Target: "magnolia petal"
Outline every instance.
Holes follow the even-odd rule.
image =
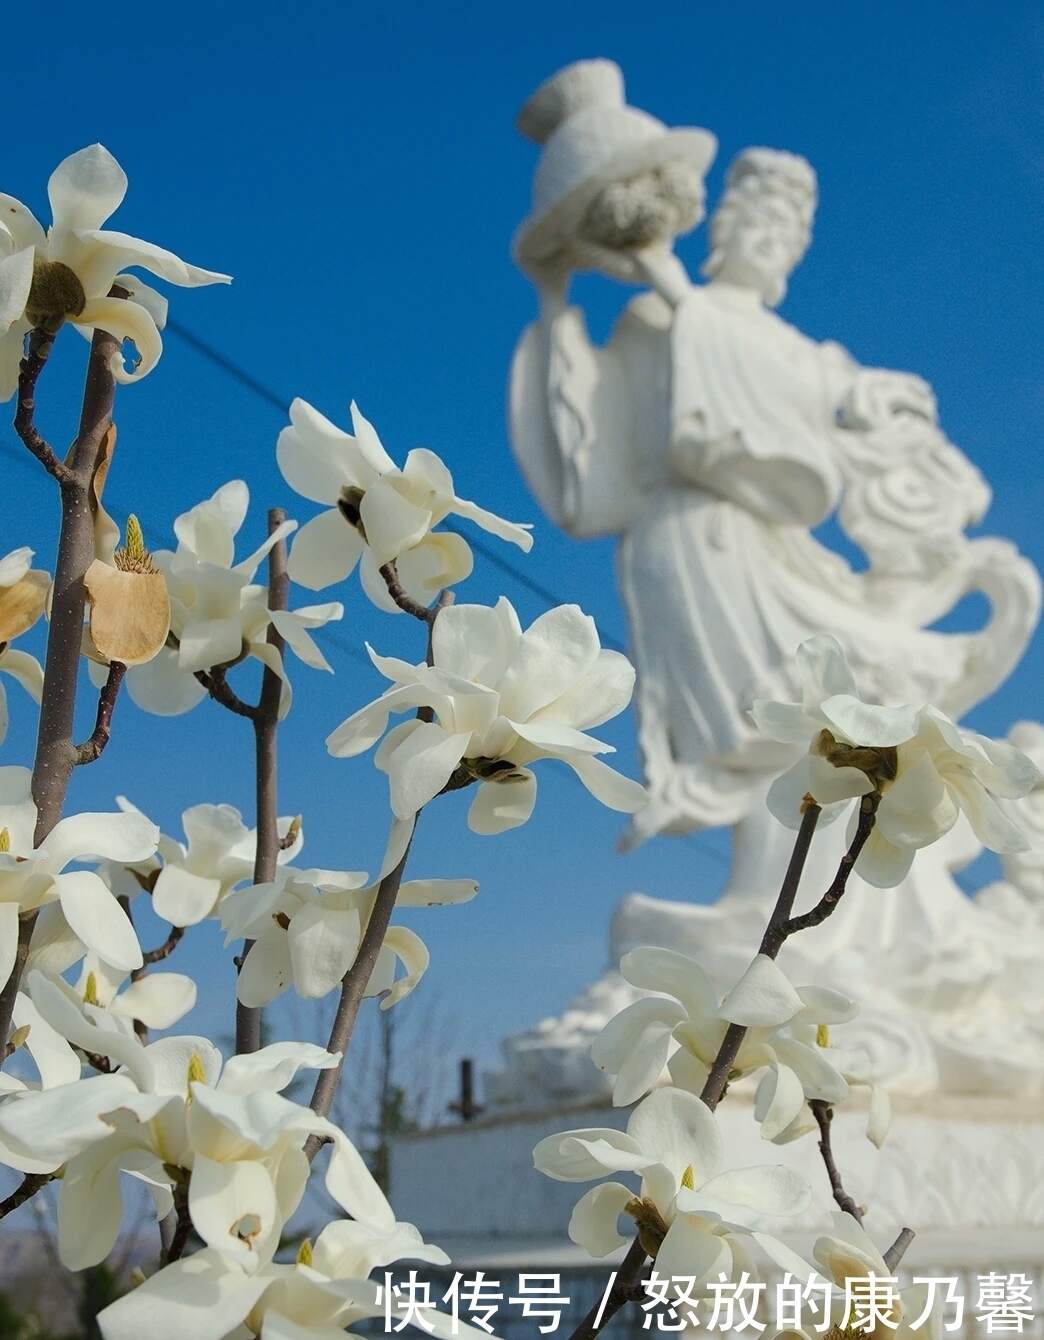
[[[431,512],[412,503],[394,486],[392,475],[377,480],[366,492],[358,505],[366,536],[366,541],[378,569],[393,560],[401,552],[420,542],[428,532],[432,519]]]
[[[288,611],[272,610],[270,614],[272,623],[288,645],[303,662],[313,668],[333,672],[331,667],[314,641],[298,620],[297,615]],[[340,618],[343,613],[343,607],[339,605],[333,607],[339,612],[330,618]]]
[[[143,966],[142,952],[130,919],[101,878],[93,871],[78,871],[58,875],[55,880],[63,913],[74,934],[103,961],[126,972]]]
[[[812,1197],[811,1187],[805,1174],[780,1165],[769,1165],[724,1171],[699,1188],[703,1195],[716,1200],[746,1206],[761,1214],[780,1215],[797,1215],[809,1207]]]
[[[137,302],[147,310],[153,318],[158,330],[163,330],[167,322],[169,310],[169,304],[166,297],[133,274],[117,274],[114,283],[127,291],[129,300]]]
[[[71,1044],[87,1052],[104,1055],[126,1068],[133,1080],[129,1081],[133,1092],[152,1093],[155,1081],[155,1071],[146,1050],[136,1037],[120,1030],[104,1014],[101,1021],[109,1026],[103,1027],[88,1020],[74,1002],[70,988],[64,983],[50,981],[37,969],[27,975],[27,986],[34,1005],[45,1020]]]
[[[871,1085],[869,1112],[866,1130],[866,1136],[877,1148],[881,1148],[890,1128],[891,1116],[891,1107],[889,1095],[885,1089],[878,1085]]]
[[[45,572],[38,570],[29,570],[14,583],[0,585],[0,642],[6,643],[19,636],[33,626],[45,610],[50,592],[50,578]]]
[[[801,1256],[769,1234],[754,1231],[750,1235],[774,1262],[802,1283],[808,1283],[812,1276],[817,1273]]]
[[[189,1187],[189,1209],[194,1227],[206,1244],[231,1261],[237,1262],[251,1274],[261,1265],[260,1253],[279,1226],[278,1206],[271,1176],[263,1164],[246,1159],[232,1162],[215,1162],[196,1151]]]
[[[74,1157],[91,1144],[108,1139],[112,1134],[112,1127],[101,1119],[100,1113],[116,1108],[124,1098],[137,1093],[133,1080],[124,1075],[98,1075],[7,1101],[0,1105],[0,1137],[17,1151],[23,1151],[31,1157],[54,1168]]]
[[[627,1133],[638,1144],[650,1161],[660,1163],[670,1170],[679,1185],[686,1169],[691,1165],[694,1185],[698,1187],[720,1170],[723,1156],[722,1137],[713,1115],[705,1103],[685,1090],[666,1088],[653,1091],[635,1110],[628,1121]]]
[[[140,1020],[147,1028],[162,1030],[170,1027],[194,1007],[197,996],[196,983],[188,976],[178,973],[156,972],[132,984],[109,1005],[109,1013],[115,1016]]]
[[[291,984],[294,977],[292,960],[287,936],[274,929],[259,936],[247,954],[237,980],[237,997],[241,1004],[249,1008],[261,1007],[268,1004]]]
[[[452,532],[429,532],[417,545],[400,553],[395,562],[401,583],[410,595],[421,604],[429,604],[434,594],[441,589],[455,585],[470,576],[474,566],[473,554],[467,542],[460,536]]]
[[[0,233],[6,232],[14,248],[18,250],[40,248],[45,252],[47,245],[47,233],[29,209],[20,201],[8,194],[0,192]]]
[[[268,1045],[253,1053],[242,1053],[229,1058],[222,1071],[217,1086],[223,1094],[247,1094],[262,1090],[283,1091],[302,1069],[328,1069],[334,1067],[340,1059],[340,1053],[331,1053],[313,1043],[281,1042]]]
[[[308,500],[329,506],[336,505],[344,488],[365,488],[372,482],[369,473],[359,468],[363,463],[355,440],[302,398],[295,398],[289,408],[291,424],[280,432],[276,448],[276,458],[279,469],[290,488]]]
[[[371,747],[385,731],[390,714],[424,704],[428,696],[426,690],[418,684],[395,686],[377,699],[348,718],[327,737],[326,744],[329,753],[336,757],[351,757]]]
[[[480,783],[468,813],[468,825],[471,830],[482,835],[494,835],[522,825],[531,817],[537,797],[537,779],[529,769],[519,769],[504,780]]]
[[[862,879],[875,887],[888,888],[898,885],[910,871],[916,851],[914,847],[901,847],[890,843],[881,830],[875,826],[855,863],[854,870]]]
[[[416,823],[416,815],[412,815],[404,820],[393,816],[388,842],[378,878],[383,879],[404,859],[409,848]]]
[[[393,952],[406,969],[406,976],[397,980],[379,1005],[382,1010],[388,1009],[413,991],[429,965],[430,954],[422,940],[414,932],[403,926],[393,926],[386,932],[383,948]]]
[[[635,670],[625,655],[612,650],[602,649],[593,668],[575,684],[552,703],[535,714],[535,720],[552,715],[558,721],[580,730],[586,730],[604,723],[619,714],[630,702],[635,681]]]
[[[266,1308],[262,1322],[260,1340],[343,1340],[346,1333],[343,1328],[335,1324],[326,1325],[315,1322],[309,1322],[300,1324],[281,1314],[272,1308]]]
[[[170,626],[170,605],[165,578],[161,572],[130,572],[111,567],[95,559],[88,568],[84,581],[90,604],[90,636],[96,650],[106,659],[132,666],[149,662],[165,644]]]
[[[790,1020],[791,1025],[807,1024],[838,1024],[848,1022],[859,1014],[859,1004],[842,993],[826,987],[816,986],[796,987],[799,998],[803,1003],[803,1009]]]
[[[951,829],[958,818],[959,808],[943,781],[928,751],[924,750],[910,759],[900,752],[900,771],[898,777],[885,793],[877,813],[876,828],[888,841],[898,846],[922,847],[935,841]]]
[[[761,1126],[762,1139],[772,1141],[783,1132],[800,1112],[805,1102],[805,1096],[801,1082],[793,1070],[784,1065],[775,1065],[768,1070],[759,1084],[755,1098],[754,1116]]]
[[[0,670],[10,675],[19,682],[22,686],[37,703],[41,702],[43,687],[43,668],[33,655],[11,648],[9,648],[0,655]]]
[[[686,1282],[695,1275],[697,1287],[712,1278],[717,1279],[723,1271],[728,1279],[732,1273],[732,1258],[728,1239],[708,1231],[707,1221],[678,1213],[674,1219],[657,1253],[656,1270],[666,1279],[677,1277]]]
[[[207,696],[207,689],[196,680],[192,674],[182,671],[179,666],[179,652],[164,647],[151,661],[130,671],[127,676],[127,688],[132,701],[143,710],[157,716],[174,716],[183,714],[193,709]]]
[[[195,1340],[220,1340],[237,1330],[272,1280],[264,1274],[251,1276],[230,1265],[215,1251],[205,1249],[164,1268],[101,1312],[98,1321],[104,1340],[140,1340],[145,1335],[151,1340],[182,1340],[189,1335]]]
[[[549,610],[537,618],[522,635],[511,662],[500,684],[502,712],[512,720],[524,722],[565,693],[595,666],[601,649],[594,620],[575,605],[562,605]]]
[[[810,716],[815,714],[825,700],[842,695],[858,698],[858,688],[841,646],[835,638],[828,634],[817,634],[803,642],[797,649],[795,661],[803,686],[803,710]]]
[[[444,906],[467,902],[473,899],[477,894],[479,887],[477,882],[465,879],[406,880],[400,887],[396,903],[399,907]]]
[[[89,299],[80,315],[69,320],[81,328],[104,330],[121,342],[132,340],[138,354],[138,361],[133,371],[126,369],[121,350],[115,353],[111,361],[111,372],[117,382],[127,384],[142,379],[157,365],[162,352],[162,341],[153,318],[146,308],[134,302],[118,298],[101,297]]]
[[[628,1106],[653,1088],[660,1076],[671,1052],[676,1048],[671,1023],[654,1022],[646,1028],[620,1068],[613,1090],[613,1106]]]
[[[0,981],[7,983],[14,968],[17,955],[19,932],[19,904],[15,902],[0,902]]]
[[[221,891],[221,880],[195,874],[179,865],[165,865],[159,873],[152,893],[153,909],[157,916],[180,928],[197,924],[213,912]]]
[[[624,955],[620,961],[619,970],[626,980],[640,989],[664,993],[676,997],[692,1017],[716,1014],[718,1007],[717,993],[706,971],[690,957],[665,948],[649,946],[638,948]]]
[[[36,969],[58,977],[87,953],[86,948],[69,927],[59,902],[42,905],[39,911],[31,940],[25,971]]]
[[[603,1177],[608,1171],[631,1171],[643,1169],[653,1161],[643,1150],[637,1140],[630,1135],[611,1128],[585,1128],[555,1134],[538,1142],[533,1151],[534,1167],[556,1181],[581,1182]]]
[[[486,531],[504,540],[515,544],[524,552],[528,553],[533,547],[532,523],[511,523],[469,501],[454,497],[450,510],[454,513],[471,521]]]
[[[649,804],[649,795],[641,784],[620,774],[597,758],[578,754],[562,759],[577,775],[585,787],[595,798],[608,807],[619,812],[634,813],[643,809]]]
[[[760,731],[769,738],[781,743],[807,745],[820,728],[819,722],[808,716],[799,704],[785,703],[767,699],[756,699],[750,711],[751,717]]]
[[[11,587],[22,580],[30,570],[33,556],[35,551],[26,545],[11,551],[0,560],[0,587]]]
[[[127,865],[146,860],[156,851],[160,830],[141,813],[83,813],[70,816],[59,821],[44,840],[40,851],[46,853],[46,870],[56,874],[72,861],[107,860]]]
[[[338,986],[356,956],[361,938],[360,914],[357,908],[338,909],[317,903],[303,905],[291,918],[287,934],[294,984],[299,996],[308,999],[320,999]]]
[[[848,800],[873,792],[874,784],[862,770],[852,767],[837,767],[824,758],[808,753],[774,783],[767,799],[770,811],[790,828],[800,828],[807,799],[810,795],[823,811],[818,822],[820,828],[830,824],[846,810]]]
[[[389,760],[389,776],[392,811],[398,818],[405,819],[417,812],[443,789],[460,762],[471,739],[471,732],[455,734],[446,731],[437,723],[423,723],[399,744]]]
[[[118,208],[126,193],[128,183],[126,175],[112,154],[97,142],[65,158],[52,173],[48,183],[48,192],[55,232],[98,228]]]
[[[264,541],[249,555],[230,568],[232,572],[246,578],[248,582],[252,582],[257,570],[263,560],[277,544],[299,528],[296,520],[288,518],[281,522],[270,531]]]
[[[0,258],[0,336],[6,335],[16,321],[23,317],[32,282],[35,252],[31,246]]]
[[[450,606],[441,611],[432,628],[432,648],[434,665],[458,675],[462,679],[493,688],[499,683],[507,668],[509,654],[503,621],[499,611],[485,606],[463,604]],[[389,661],[389,670],[395,663]]]
[[[607,1182],[594,1187],[581,1198],[574,1207],[568,1226],[568,1233],[571,1240],[586,1250],[591,1257],[600,1258],[628,1244],[629,1239],[619,1233],[617,1224],[624,1207],[635,1195],[632,1190],[618,1182]]]
[[[47,1089],[61,1085],[75,1083],[81,1076],[81,1062],[65,1039],[40,1014],[30,997],[23,992],[19,992],[15,1001],[12,1017],[15,1027],[28,1026],[29,1032],[24,1045],[31,1056],[39,1072],[42,1088]]]
[[[848,1095],[848,1084],[827,1058],[827,1049],[811,1046],[781,1036],[774,1039],[772,1045],[780,1061],[794,1072],[802,1085],[806,1098],[825,1101],[835,1104],[843,1102]]]
[[[835,732],[854,744],[870,747],[883,747],[899,745],[909,740],[918,732],[918,709],[912,706],[887,707],[863,703],[858,698],[846,693],[826,699],[820,706],[820,712]]]
[[[118,267],[141,267],[171,283],[184,287],[195,287],[218,283],[231,283],[231,276],[217,272],[213,272],[188,264],[171,252],[153,244],[118,231],[80,227],[76,228],[81,242],[99,244],[119,254]]]
[[[958,796],[975,835],[990,850],[1004,854],[1022,852],[1030,849],[1030,843],[1020,828],[1006,816],[984,788],[974,779],[963,775],[947,776],[948,785]]]
[[[103,1261],[115,1245],[121,1227],[123,1206],[120,1185],[120,1157],[125,1142],[118,1138],[103,1141],[71,1160],[62,1179],[58,1213],[58,1252],[62,1263],[67,1270],[80,1271]]]
[[[801,1010],[802,1002],[794,988],[774,960],[763,954],[758,954],[735,986],[725,997],[718,1013],[720,1018],[749,1027],[776,1027],[785,1023]]]
[[[665,1028],[669,1034],[675,1025],[686,1018],[685,1009],[674,1001],[659,996],[636,1001],[609,1020],[595,1039],[591,1047],[591,1059],[598,1068],[610,1074],[618,1075],[649,1029]]]
[[[350,406],[350,410],[357,446],[363,458],[371,470],[379,474],[395,471],[397,468],[383,446],[373,425],[363,415],[353,399]]]

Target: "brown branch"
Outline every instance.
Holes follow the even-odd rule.
[[[280,676],[265,666],[258,704],[252,716],[255,735],[256,815],[256,847],[253,880],[255,885],[273,882],[277,874],[280,839],[278,828],[277,773],[277,740],[280,704],[283,685]],[[289,601],[289,578],[287,572],[287,546],[284,538],[273,546],[268,557],[268,609],[287,610]],[[261,1043],[261,1010],[257,1007],[248,1007],[237,1001],[236,1020],[236,1052],[241,1053],[258,1051]],[[283,638],[271,622],[267,632],[267,642],[282,658],[285,650]],[[268,532],[270,536],[286,521],[286,511],[273,507],[268,514]],[[254,942],[246,940],[240,958],[244,961]]]
[[[384,580],[390,596],[400,609],[427,624],[431,625],[441,607],[438,602],[430,608],[414,600],[402,586],[394,559],[378,569]]]
[[[175,949],[185,934],[185,927],[173,926],[166,940],[158,947],[143,954],[143,961],[146,966],[165,960]]]
[[[55,337],[53,333],[38,327],[29,332],[27,356],[21,360],[19,368],[17,404],[14,427],[23,443],[59,484],[74,482],[74,472],[61,461],[36,427],[35,420],[35,390],[37,381],[51,353]]]
[[[161,1253],[161,1266],[167,1265],[181,1258],[193,1227],[188,1204],[188,1182],[179,1180],[173,1188],[174,1208],[172,1213],[176,1215],[174,1230],[169,1243]]]
[[[894,1270],[899,1264],[916,1235],[913,1229],[904,1226],[892,1246],[883,1254],[883,1261],[890,1270]]]
[[[816,906],[808,912],[787,922],[784,939],[797,932],[818,925],[831,915],[844,893],[855,863],[870,835],[876,821],[876,816],[882,797],[881,792],[875,792],[861,799],[857,829],[849,848],[842,858],[833,882]]]
[[[40,847],[61,817],[70,778],[78,756],[72,737],[86,594],[82,578],[94,556],[94,509],[91,489],[104,438],[111,425],[116,383],[111,370],[112,358],[120,352],[121,342],[109,333],[97,328],[92,337],[78,435],[70,450],[60,481],[61,519],[53,585],[41,707],[31,789],[38,810],[33,847]],[[0,996],[0,1037],[8,1037],[15,1000],[37,916],[35,912],[21,918],[14,966]]]
[[[604,1307],[601,1300],[587,1314],[572,1333],[569,1340],[592,1340],[620,1309],[625,1303],[636,1300],[635,1287],[645,1262],[647,1254],[636,1237],[625,1257]]]
[[[29,1200],[55,1177],[54,1173],[39,1173],[37,1174],[26,1174],[18,1187],[10,1195],[0,1202],[0,1219],[4,1218]]]
[[[228,684],[225,675],[225,668],[215,667],[208,671],[204,670],[194,672],[195,679],[206,688],[211,698],[230,711],[253,721],[257,721],[258,708],[241,700]]]
[[[324,1117],[328,1116],[343,1072],[348,1047],[363,998],[383,944],[398,895],[413,836],[397,865],[379,884],[356,958],[342,980],[342,989],[327,1046],[328,1052],[341,1054],[336,1067],[319,1072],[310,1104],[313,1111]],[[306,1153],[311,1161],[324,1141],[312,1135],[305,1146]]]
[[[94,731],[87,741],[76,747],[76,766],[84,765],[97,760],[105,749],[110,739],[112,719],[116,703],[127,669],[126,665],[118,661],[112,661],[109,666],[108,676],[104,685],[100,692]]]
[[[809,1104],[820,1130],[819,1147],[831,1185],[833,1197],[841,1210],[850,1214],[861,1225],[863,1221],[863,1211],[845,1189],[834,1159],[831,1142],[832,1105],[824,1100],[812,1099]]]
[[[790,932],[790,916],[817,823],[821,813],[821,807],[809,802],[804,811],[801,824],[775,906],[759,948],[759,952],[774,960]],[[733,1023],[728,1027],[701,1094],[702,1101],[714,1110],[725,1093],[733,1066],[746,1032],[746,1026]]]

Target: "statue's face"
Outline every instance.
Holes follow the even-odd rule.
[[[763,190],[755,194],[741,196],[729,234],[719,244],[723,260],[716,274],[719,279],[744,287],[756,289],[768,298],[789,275],[805,252],[807,232],[796,206],[786,196]]]

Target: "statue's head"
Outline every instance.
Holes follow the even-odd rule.
[[[784,151],[750,147],[739,154],[728,169],[725,194],[711,218],[711,253],[702,270],[709,277],[758,291],[769,306],[776,306],[785,296],[788,277],[807,251],[811,238],[811,227],[817,201],[817,183],[814,170],[803,157]]]
[[[525,104],[517,121],[520,131],[543,148],[534,178],[532,211],[515,237],[514,252],[523,267],[533,268],[561,257],[576,268],[587,268],[591,248],[621,253],[664,242],[691,229],[702,218],[704,202],[703,177],[716,151],[716,140],[708,131],[693,127],[669,128],[651,115],[626,104],[622,74],[615,63],[605,60],[576,62],[549,79]]]

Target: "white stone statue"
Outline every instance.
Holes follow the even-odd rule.
[[[624,103],[621,71],[608,60],[572,65],[544,84],[523,108],[518,127],[544,148],[535,177],[533,210],[515,238],[515,258],[538,287],[541,315],[519,341],[511,376],[510,427],[518,464],[546,512],[573,536],[619,534],[618,572],[638,674],[638,736],[652,804],[632,822],[623,845],[707,826],[733,826],[733,866],[727,890],[715,907],[663,904],[633,895],[616,914],[613,959],[636,943],[663,943],[692,952],[727,987],[756,947],[793,839],[764,808],[764,791],[795,755],[758,734],[746,713],[756,696],[790,701],[801,695],[792,656],[805,638],[824,630],[840,640],[867,701],[932,702],[956,718],[993,691],[1017,663],[1038,620],[1042,590],[1036,570],[1006,541],[965,536],[990,504],[989,486],[939,428],[932,389],[916,375],[862,367],[838,344],[812,341],[773,312],[809,243],[817,190],[813,168],[794,154],[755,147],[736,157],[711,224],[705,284],[693,283],[671,246],[703,216],[703,175],[716,147],[706,130],[673,130]],[[1044,1013],[1038,965],[1044,954],[1044,913],[1016,934],[1000,893],[973,903],[951,877],[981,849],[965,827],[919,857],[903,886],[882,893],[854,880],[837,915],[787,946],[781,960],[794,980],[834,982],[865,1002],[859,1033],[894,1091],[1000,1089],[1028,1094],[1044,1087],[1044,1030],[1025,1024],[1027,991]],[[509,1073],[492,1082],[493,1098],[509,1103],[597,1090],[602,1078],[581,1056],[594,1031],[631,997],[612,972],[564,1016],[509,1044]],[[592,344],[580,309],[566,304],[570,275],[585,268],[649,287],[625,308],[607,346]],[[993,612],[980,632],[948,635],[929,628],[970,591],[985,592]],[[815,846],[798,904],[810,905],[835,869],[844,835],[837,824]],[[815,539],[810,530],[832,515],[868,558],[862,572]],[[1033,908],[1044,907],[1043,857],[1034,878]]]

